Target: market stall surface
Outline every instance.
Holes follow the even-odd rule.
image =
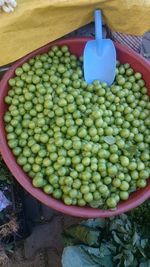
[[[7,254],[3,251],[0,250],[0,266],[15,267],[61,267],[61,257],[63,249],[62,233],[67,227],[80,221],[80,219],[65,215],[62,214],[51,209],[40,203],[30,195],[26,192],[16,183],[15,188],[17,188],[16,192],[19,192],[19,199],[21,199],[19,205],[21,210],[24,212],[19,214],[23,217],[18,219],[19,225],[22,229],[16,238],[16,247],[11,250]],[[94,31],[93,22],[85,27],[82,28],[68,35],[67,37],[76,36],[94,36]],[[17,197],[13,200],[16,205],[18,200]]]

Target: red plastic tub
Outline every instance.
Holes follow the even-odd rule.
[[[29,54],[16,62],[9,70],[4,76],[0,84],[0,150],[3,158],[8,167],[14,176],[21,185],[30,193],[41,202],[50,207],[61,212],[74,216],[81,217],[89,218],[104,217],[108,217],[120,214],[128,211],[136,207],[150,197],[150,178],[146,187],[131,194],[128,200],[119,203],[116,210],[102,210],[98,208],[94,209],[89,207],[67,206],[61,201],[55,199],[45,194],[42,190],[34,188],[32,185],[31,180],[27,175],[16,162],[15,158],[7,144],[6,135],[4,125],[3,117],[8,106],[4,103],[4,99],[9,89],[8,82],[9,79],[14,76],[15,69],[31,58],[38,54],[47,52],[53,44],[57,44],[62,45],[67,44],[72,52],[78,56],[82,54],[85,44],[90,38],[75,38],[73,39],[60,40],[49,44]],[[125,47],[118,44],[114,44],[116,45],[118,59],[123,63],[130,63],[134,70],[141,72],[148,88],[150,96],[150,64],[139,55]]]

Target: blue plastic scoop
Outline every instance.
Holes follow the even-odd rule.
[[[95,32],[96,40],[92,40],[87,42],[84,50],[83,60],[84,58],[84,77],[87,83],[89,84],[93,82],[95,80],[99,80],[102,82],[106,82],[110,86],[113,82],[115,77],[116,61],[116,52],[115,47],[113,43],[110,39],[102,39],[102,20],[101,11],[96,9],[95,14]]]

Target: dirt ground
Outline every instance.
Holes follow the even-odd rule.
[[[24,192],[24,205],[26,221],[26,224],[28,231],[27,237],[16,243],[16,247],[13,252],[8,254],[7,257],[4,251],[0,251],[0,267],[61,267],[61,257],[63,249],[63,243],[61,234],[65,228],[80,221],[80,218],[76,218],[62,214],[51,209],[40,203],[36,200],[30,195],[26,192]]]

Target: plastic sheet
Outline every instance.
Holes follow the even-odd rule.
[[[2,191],[0,191],[0,212],[7,207],[10,203],[8,199],[6,198]]]

